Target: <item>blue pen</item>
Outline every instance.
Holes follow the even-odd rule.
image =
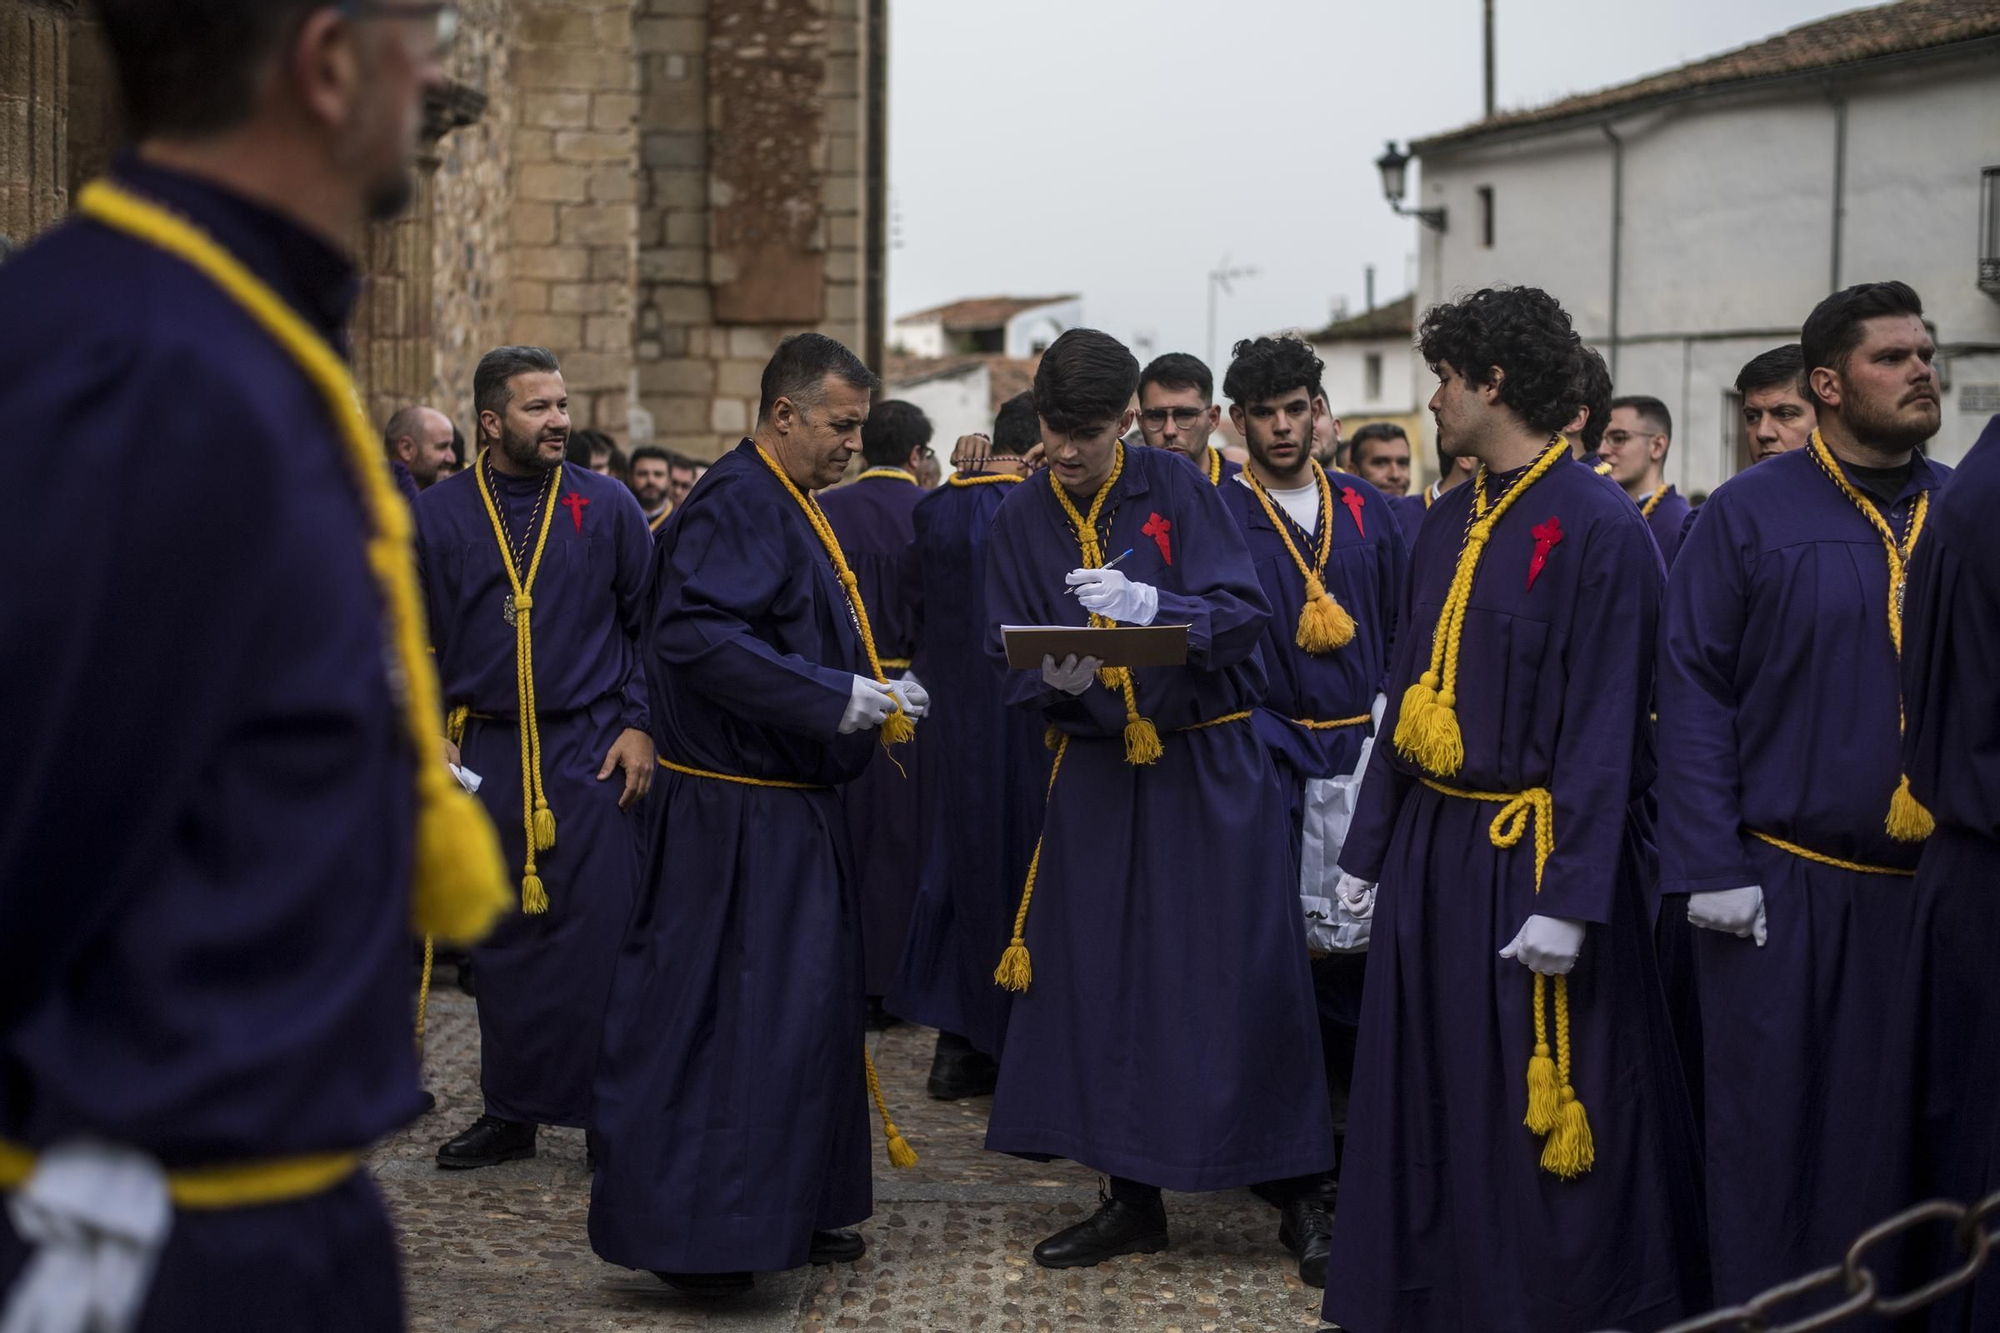
[[[1134,548],[1129,548],[1117,557],[1100,567],[1107,570],[1114,567],[1132,554]],[[1074,587],[1070,587],[1065,590],[1069,595],[1075,595],[1078,590]]]

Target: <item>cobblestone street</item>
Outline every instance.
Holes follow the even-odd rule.
[[[477,1031],[472,1002],[453,987],[446,967],[432,998],[427,1078],[438,1109],[377,1150],[371,1162],[402,1233],[411,1329],[418,1333],[719,1329],[777,1333],[858,1329],[913,1333],[1053,1333],[1057,1330],[1113,1330],[1152,1333],[1318,1329],[1318,1294],[1299,1283],[1293,1260],[1276,1243],[1276,1212],[1245,1193],[1168,1197],[1174,1247],[1162,1255],[1121,1258],[1095,1269],[1052,1272],[1034,1266],[1029,1252],[1041,1237],[1083,1216],[1097,1201],[1095,1175],[1066,1162],[1040,1165],[987,1153],[981,1147],[988,1099],[949,1104],[932,1101],[922,1091],[933,1039],[930,1031],[902,1025],[877,1038],[876,1057],[893,1114],[924,1160],[912,1171],[894,1171],[876,1146],[875,1216],[860,1228],[870,1252],[856,1265],[759,1275],[757,1290],[745,1299],[705,1303],[673,1292],[648,1275],[606,1265],[592,1254],[584,1228],[589,1188],[581,1131],[543,1130],[538,1158],[474,1172],[440,1172],[433,1163],[434,1147],[477,1115]]]

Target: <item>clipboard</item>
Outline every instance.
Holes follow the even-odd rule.
[[[1003,639],[1010,669],[1039,669],[1046,655],[1060,662],[1070,655],[1098,658],[1105,666],[1126,667],[1173,666],[1186,664],[1188,624],[1100,627],[1002,625]]]

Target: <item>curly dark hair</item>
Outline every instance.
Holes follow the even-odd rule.
[[[1433,370],[1446,363],[1473,384],[1488,384],[1495,366],[1503,372],[1498,398],[1534,432],[1552,434],[1563,429],[1584,404],[1579,363],[1581,344],[1567,313],[1549,293],[1534,287],[1483,288],[1456,302],[1434,306],[1425,313],[1419,333],[1419,348]]]
[[[1578,436],[1586,455],[1595,455],[1608,425],[1613,406],[1613,381],[1604,357],[1593,348],[1581,348],[1579,359],[1580,392],[1589,414]]]
[[[1310,345],[1297,337],[1265,337],[1238,341],[1232,350],[1232,361],[1224,377],[1224,393],[1233,404],[1241,406],[1276,397],[1294,389],[1303,388],[1314,396],[1324,396],[1321,387],[1324,364]]]

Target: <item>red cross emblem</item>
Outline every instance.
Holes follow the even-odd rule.
[[[1343,486],[1342,491],[1342,503],[1349,509],[1358,533],[1365,538],[1365,526],[1363,520],[1364,499],[1351,487]]]
[[[1534,526],[1531,531],[1535,544],[1527,575],[1527,589],[1531,590],[1537,578],[1544,568],[1549,554],[1562,540],[1564,536],[1558,516],[1551,516],[1545,523]]]
[[[577,492],[573,491],[561,497],[561,503],[569,509],[571,513],[575,530],[579,534],[581,533],[582,513],[583,508],[592,502],[588,499],[582,496]]]
[[[1142,529],[1143,534],[1152,538],[1156,543],[1166,564],[1171,566],[1173,562],[1169,536],[1173,524],[1154,511]]]

